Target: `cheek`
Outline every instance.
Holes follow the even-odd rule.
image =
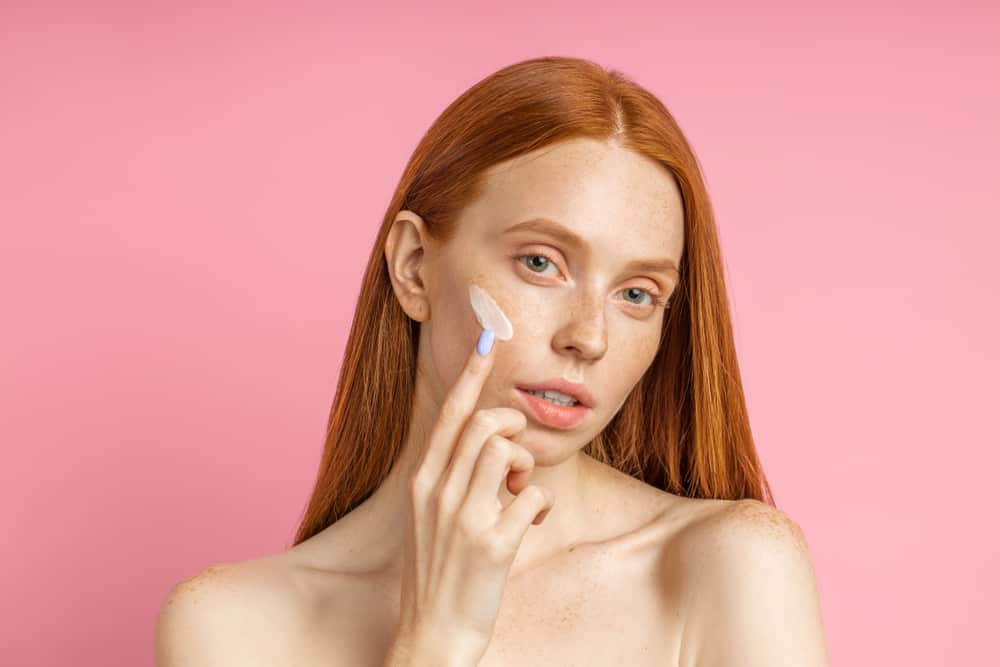
[[[426,337],[426,341],[422,341],[421,345],[426,344],[430,363],[443,382],[447,383],[449,378],[457,378],[469,356],[473,351],[481,331],[478,323],[468,301],[468,286],[462,284],[462,279],[448,277],[438,282],[433,296],[431,318],[422,324],[421,338]]]
[[[504,345],[512,350],[525,341],[536,341],[551,334],[551,300],[546,303],[544,290],[532,289],[524,289],[530,286],[509,273],[498,275],[478,272],[471,278],[474,282],[488,292],[510,321],[513,329],[513,338],[509,341],[505,341]]]
[[[511,322],[514,336],[510,341],[498,341],[499,349],[494,368],[501,373],[518,357],[518,343],[532,339],[533,332],[525,325],[533,321],[534,316],[523,317],[525,310],[515,294],[494,275],[484,271],[470,275],[458,272],[444,276],[438,283],[438,289],[435,293],[431,320],[426,324],[431,358],[435,368],[440,370],[442,377],[456,377],[472,352],[482,330],[469,300],[469,285],[473,283],[487,291]],[[533,304],[527,312],[537,307]]]
[[[655,358],[658,351],[659,341],[659,332],[658,330],[653,334],[649,333],[638,337],[632,344],[632,362],[637,368],[638,375],[642,375]]]
[[[504,281],[503,277],[480,271],[473,274],[468,283],[474,283],[486,291],[511,322],[513,331],[513,337],[511,341],[504,342],[511,343],[521,337],[526,323],[524,312],[526,304],[523,298],[519,295]],[[471,305],[467,305],[471,317],[475,318]],[[468,303],[468,284],[466,284],[465,302]]]
[[[656,335],[645,334],[632,336],[625,339],[621,339],[610,344],[608,352],[607,366],[618,370],[609,378],[611,383],[618,384],[617,391],[622,392],[622,403],[651,365],[658,353],[658,331]]]
[[[504,283],[504,279],[484,272],[477,272],[469,279],[488,293],[511,322],[514,337],[507,341],[498,341],[493,373],[488,383],[495,390],[506,389],[517,380],[523,380],[528,369],[524,368],[525,360],[531,359],[533,354],[537,354],[532,341],[537,341],[544,333],[543,319],[541,315],[542,304],[527,300],[509,285]],[[467,318],[473,329],[470,335],[474,338],[478,337],[481,330],[470,303],[468,303],[467,284],[463,307],[467,310]]]
[[[636,346],[636,356],[640,359],[643,366],[647,366],[652,363],[658,351],[659,345],[659,329],[655,334],[647,335],[642,337]]]

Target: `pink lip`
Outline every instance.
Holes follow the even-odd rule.
[[[587,407],[594,407],[594,399],[590,393],[584,385],[567,381],[561,378],[553,378],[538,383],[518,384],[518,388],[534,390],[534,391],[553,390],[572,396],[580,403]]]
[[[561,429],[570,429],[577,425],[590,413],[592,409],[581,403],[573,406],[560,406],[533,395],[519,388],[515,388],[515,391],[530,408],[539,421],[548,426]]]

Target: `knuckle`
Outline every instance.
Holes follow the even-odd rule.
[[[512,555],[511,551],[504,541],[495,536],[484,537],[481,543],[481,547],[483,555],[490,563],[497,565],[505,565]]]
[[[523,429],[527,424],[527,418],[523,411],[517,409],[504,407],[505,408],[498,408],[503,411],[504,419],[509,419],[512,423]]]
[[[497,426],[496,416],[490,410],[477,410],[472,417],[472,422],[477,428],[490,431],[495,430]]]
[[[484,456],[498,460],[507,458],[510,452],[511,444],[505,439],[499,436],[491,436],[486,442],[484,446]]]
[[[466,411],[465,406],[465,402],[458,398],[454,398],[454,399],[446,401],[441,408],[440,416],[443,421],[450,422],[459,420]]]
[[[537,504],[542,505],[547,502],[547,497],[544,491],[538,486],[533,485],[526,488],[522,493],[526,491],[530,493],[529,499]]]
[[[534,455],[525,447],[517,443],[512,442],[511,445],[512,449],[519,455],[529,462],[530,467],[534,468],[535,462]]]
[[[429,493],[429,485],[425,475],[421,474],[419,471],[410,477],[409,482],[409,490],[411,498],[418,501],[425,501]]]
[[[462,512],[457,520],[457,527],[465,537],[466,539],[473,540],[479,535],[481,528],[480,529],[481,522],[470,512]]]
[[[444,487],[438,495],[436,502],[436,508],[438,516],[443,518],[453,513],[460,500],[460,492],[454,485],[450,484]]]

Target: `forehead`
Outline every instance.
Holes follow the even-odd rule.
[[[683,201],[675,181],[666,169],[651,159],[616,145],[589,139],[573,139],[520,156],[494,166],[485,172],[481,196],[467,209],[470,225],[492,240],[498,238],[506,228],[530,218],[541,217],[554,220],[569,228],[603,251],[615,248],[628,255],[663,255],[678,262],[683,245]]]

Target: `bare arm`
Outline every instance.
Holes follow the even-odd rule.
[[[175,585],[161,604],[155,626],[155,666],[161,667],[271,667],[298,664],[299,658],[288,653],[293,647],[286,641],[304,622],[282,586],[265,567],[259,567],[252,561],[211,566],[194,576]],[[419,627],[396,638],[383,663],[387,667],[469,667],[476,664],[478,651],[474,643],[461,642],[460,634]],[[332,630],[325,647],[329,666],[359,664],[358,656],[346,644],[341,652],[330,648],[338,643],[329,641],[337,634]]]
[[[272,623],[266,634],[253,629],[268,626],[259,619],[262,606],[272,609],[281,601],[275,596],[270,596],[266,587],[254,576],[252,567],[238,564],[223,564],[209,567],[193,577],[175,585],[161,604],[155,624],[155,663],[157,667],[209,667],[239,665],[243,667],[281,664],[280,658],[269,649],[268,638],[277,632]]]
[[[814,572],[804,535],[799,526],[783,512],[758,501],[744,500],[732,504],[697,529],[698,535],[685,547],[691,610],[685,631],[683,664],[699,667],[773,667],[783,665],[799,667],[828,667],[828,657]]]

